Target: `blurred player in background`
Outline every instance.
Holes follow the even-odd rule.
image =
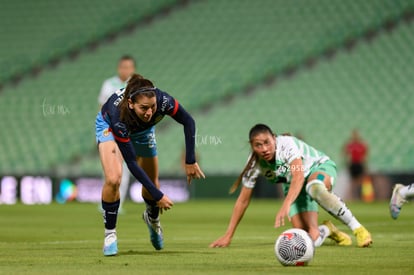
[[[128,55],[125,55],[120,58],[118,62],[117,75],[107,79],[103,82],[98,99],[99,105],[102,107],[106,102],[109,97],[116,91],[121,88],[126,87],[128,79],[132,76],[136,69],[136,65],[135,61],[133,57]]]
[[[345,233],[340,231],[329,221],[318,227],[318,204],[334,217],[340,220],[352,230],[356,237],[358,247],[368,247],[372,242],[371,235],[358,221],[340,198],[331,192],[335,183],[336,173],[336,165],[329,157],[293,136],[286,135],[276,136],[269,127],[263,124],[257,124],[249,131],[249,140],[252,151],[246,166],[232,187],[231,192],[235,191],[242,182],[242,188],[235,204],[231,218],[225,235],[210,244],[210,247],[225,247],[229,245],[237,227],[243,216],[249,204],[257,178],[260,174],[266,177],[270,183],[282,183],[285,198],[281,207],[276,216],[275,227],[283,226],[286,216],[292,223],[293,227],[306,230],[314,240],[316,246],[320,246],[328,236],[340,245],[347,246],[352,244],[351,238]]]
[[[349,174],[351,178],[351,199],[361,199],[361,188],[364,178],[366,175],[366,162],[368,151],[368,147],[361,137],[358,130],[354,129],[350,138],[348,142],[344,146],[343,150],[348,168]]]
[[[125,88],[128,80],[135,71],[137,66],[133,57],[128,55],[125,55],[120,58],[118,62],[117,75],[112,77],[105,80],[102,86],[98,98],[99,108],[100,110],[110,96],[116,91],[121,88]],[[123,165],[123,170],[120,187],[120,200],[121,202],[119,212],[123,211],[122,210],[122,205],[125,201],[129,186],[130,180],[130,174],[128,170],[125,161]]]
[[[390,212],[391,216],[393,219],[397,219],[400,213],[403,204],[407,202],[408,200],[409,199],[414,197],[414,183],[410,183],[412,184],[406,186],[402,184],[395,184],[390,201]]]
[[[149,230],[151,242],[155,249],[159,250],[163,248],[163,235],[159,217],[160,210],[168,210],[173,206],[173,202],[159,190],[158,169],[158,162],[155,135],[155,125],[162,120],[165,115],[169,115],[184,127],[184,132],[186,148],[186,171],[188,184],[194,178],[204,178],[204,174],[198,165],[195,158],[195,121],[173,97],[155,87],[151,81],[137,74],[133,74],[129,80],[126,88],[116,91],[103,106],[96,119],[96,135],[99,153],[104,173],[105,180],[102,192],[102,206],[104,214],[105,235],[103,253],[106,256],[116,255],[118,251],[117,244],[116,225],[120,199],[119,189],[122,173],[122,159],[124,159],[132,175],[143,185],[142,196],[146,205],[146,209],[143,214],[143,218]]]

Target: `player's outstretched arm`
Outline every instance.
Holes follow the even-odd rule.
[[[153,198],[157,203],[161,210],[168,210],[173,206],[173,202],[165,195],[152,183],[150,179],[142,168],[138,166],[136,160],[134,159],[135,153],[134,149],[130,141],[126,142],[117,141],[118,146],[127,165],[131,173],[136,179],[142,183],[142,185],[146,188]]]
[[[205,176],[203,172],[196,161],[195,152],[195,136],[196,134],[195,129],[196,129],[194,120],[188,112],[180,105],[179,106],[177,112],[172,116],[177,122],[183,125],[184,131],[186,149],[185,160],[186,165],[185,166],[188,184],[190,184],[192,179],[196,179],[205,178]]]
[[[210,244],[209,247],[212,248],[226,247],[230,245],[233,236],[239,223],[241,220],[249,204],[252,194],[253,189],[248,188],[243,186],[234,207],[233,211],[226,233],[215,241]]]
[[[280,209],[276,215],[275,222],[275,228],[285,225],[285,218],[288,218],[289,221],[291,221],[289,214],[291,204],[295,201],[299,194],[303,186],[304,178],[303,165],[302,160],[299,158],[294,160],[290,164],[290,168],[292,175],[292,179],[290,185],[289,190],[286,196]]]

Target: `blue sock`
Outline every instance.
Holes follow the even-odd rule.
[[[117,220],[118,210],[120,204],[120,200],[117,200],[117,201],[110,203],[109,203],[102,201],[102,207],[104,211],[103,215],[105,228],[111,230],[111,229],[115,229]]]
[[[146,206],[146,210],[149,216],[153,219],[157,219],[159,215],[159,210],[160,210],[158,206],[157,205],[155,200],[149,200],[145,198],[144,199]]]

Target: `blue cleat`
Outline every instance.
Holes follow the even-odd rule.
[[[407,200],[399,193],[400,189],[404,187],[404,185],[400,184],[395,184],[390,201],[389,207],[391,216],[393,219],[397,219],[399,215],[403,204],[407,202]]]
[[[115,256],[118,252],[117,242],[117,238],[116,233],[110,233],[105,237],[104,242],[103,252],[104,256]]]
[[[150,239],[153,246],[156,250],[160,250],[164,248],[163,239],[163,234],[159,218],[155,219],[153,219],[149,217],[147,212],[145,211],[142,216],[144,221],[147,225],[150,235]]]

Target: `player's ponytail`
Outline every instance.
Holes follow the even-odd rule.
[[[243,177],[251,168],[254,162],[258,159],[257,155],[253,152],[250,157],[246,165],[243,170],[238,177],[231,187],[229,191],[230,194],[234,193],[237,190],[241,183],[243,179]]]
[[[245,174],[248,173],[249,170],[253,168],[252,166],[258,161],[258,157],[256,153],[254,152],[253,151],[246,165],[236,180],[231,187],[229,191],[230,194],[234,193],[237,190],[241,183]],[[254,137],[259,134],[262,133],[268,133],[274,136],[276,136],[273,132],[270,127],[264,124],[257,124],[251,128],[249,132],[249,143],[251,144]]]

